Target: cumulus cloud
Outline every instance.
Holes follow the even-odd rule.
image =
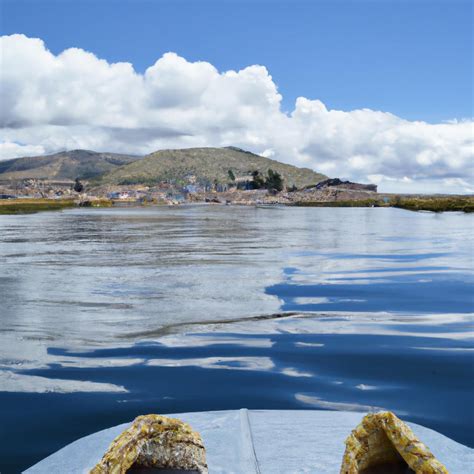
[[[385,191],[473,192],[474,172],[472,164],[473,121],[455,121],[437,124],[405,120],[389,113],[365,109],[350,111],[328,110],[322,102],[301,97],[296,100],[294,110],[288,114],[281,110],[281,95],[265,66],[253,65],[238,71],[221,72],[208,62],[190,62],[174,53],[166,53],[142,74],[136,72],[130,63],[109,63],[82,49],[70,48],[57,55],[52,54],[41,40],[20,35],[1,37],[0,107],[0,159],[78,148],[127,153],[145,154],[163,148],[236,145],[290,164],[309,167],[328,175],[376,183]]]

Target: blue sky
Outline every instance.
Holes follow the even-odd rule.
[[[459,0],[399,1],[380,0],[376,1],[243,1],[184,1],[106,0],[100,1],[2,0],[2,34],[23,33],[28,36],[41,38],[55,55],[70,47],[80,47],[110,62],[129,61],[141,73],[167,51],[173,51],[190,61],[207,60],[220,70],[239,69],[252,64],[261,64],[266,66],[283,96],[283,110],[292,110],[297,96],[323,100],[328,108],[347,110],[361,108],[388,111],[406,119],[433,122],[472,116],[472,2]]]

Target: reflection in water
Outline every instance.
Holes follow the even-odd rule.
[[[472,392],[473,368],[472,320],[473,307],[472,286],[473,279],[472,216],[457,214],[418,214],[392,209],[285,209],[275,213],[261,208],[195,207],[190,208],[82,210],[0,218],[0,310],[0,410],[8,441],[0,447],[1,470],[23,468],[78,437],[147,412],[172,412],[237,408],[290,408],[368,411],[385,407],[412,421],[434,428],[465,444],[474,445]],[[25,431],[31,440],[25,449]]]
[[[443,313],[448,312],[472,312],[472,286],[474,282],[474,275],[466,273],[448,274],[429,272],[419,273],[415,270],[408,274],[403,274],[372,276],[361,275],[357,277],[350,277],[328,278],[325,283],[313,284],[304,283],[309,280],[307,274],[300,278],[294,273],[288,274],[286,282],[273,285],[266,290],[268,294],[277,296],[283,300],[282,309],[288,311],[373,311],[408,312],[420,313],[431,312]]]

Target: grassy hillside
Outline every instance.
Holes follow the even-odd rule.
[[[59,180],[90,179],[111,171],[116,168],[123,165],[139,159],[139,157],[127,155],[108,153],[97,153],[92,151],[82,150],[75,150],[67,152],[62,152],[51,155],[19,158],[5,161],[0,161],[0,180],[15,180],[32,178],[37,179]]]
[[[306,168],[299,168],[256,155],[233,147],[226,148],[195,148],[175,150],[162,150],[151,154],[142,159],[116,169],[105,175],[101,178],[101,184],[152,184],[162,181],[170,181],[179,184],[186,184],[190,175],[194,175],[200,184],[213,183],[216,179],[220,184],[229,182],[228,170],[232,170],[235,177],[245,176],[250,172],[257,170],[266,175],[269,168],[283,175],[285,186],[295,185],[299,187],[315,184],[327,177]]]

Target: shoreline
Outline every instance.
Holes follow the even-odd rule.
[[[222,205],[268,207],[278,206],[289,207],[374,207],[395,208],[413,211],[444,212],[460,212],[469,213],[474,212],[474,196],[470,195],[466,196],[409,195],[379,195],[364,199],[359,199],[324,201],[297,201],[280,200],[277,194],[271,201],[241,200],[230,201],[226,200],[220,200],[217,193],[212,201],[204,196],[200,199],[196,197],[181,203],[165,203],[130,201],[118,201],[102,198],[93,198],[86,200],[66,199],[30,198],[8,199],[0,200],[0,215],[14,215],[31,214],[46,211],[59,211],[65,209],[88,207],[100,208],[121,207],[154,207],[192,205]]]
[[[451,197],[429,196],[422,197],[418,196],[414,197],[403,197],[397,196],[386,202],[379,199],[357,200],[350,201],[306,202],[298,202],[293,205],[297,207],[381,207],[402,209],[411,211],[446,212],[460,212],[469,213],[474,212],[474,196],[455,196]]]

